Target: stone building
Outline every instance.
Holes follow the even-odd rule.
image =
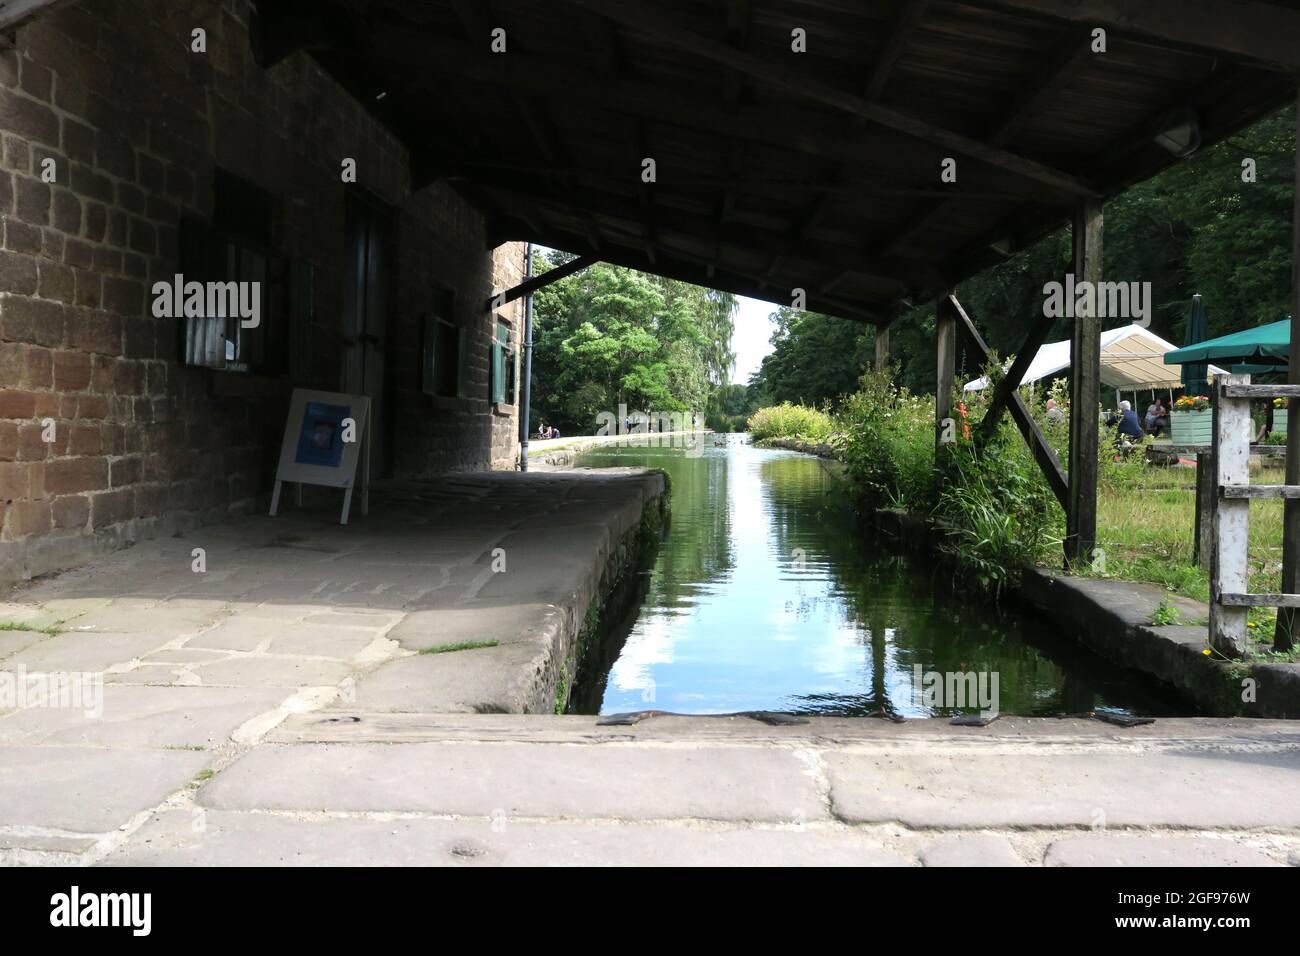
[[[369,394],[374,404],[372,467],[377,478],[514,466],[518,428],[514,404],[523,300],[489,312],[492,292],[521,281],[525,248],[516,242],[490,248],[485,216],[446,183],[412,189],[409,152],[361,95],[347,91],[304,52],[264,70],[253,61],[248,0],[81,0],[47,6],[14,33],[14,46],[0,53],[0,221],[0,584],[75,564],[94,553],[267,505],[292,388],[298,386]],[[261,324],[249,331],[213,318],[158,317],[152,287],[179,274],[204,281],[259,281]]]

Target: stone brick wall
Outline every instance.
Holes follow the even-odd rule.
[[[515,422],[510,410],[494,411],[486,399],[491,320],[482,307],[496,283],[522,270],[522,247],[508,245],[488,254],[482,216],[444,184],[410,194],[407,150],[307,56],[299,53],[265,72],[254,64],[247,41],[247,0],[85,0],[48,11],[18,31],[16,49],[0,53],[0,574],[0,583],[75,564],[98,551],[266,505],[292,385],[342,388],[345,189],[363,188],[397,209],[396,330],[387,374],[394,377],[398,474],[513,465]],[[315,318],[304,380],[187,367],[178,361],[176,321],[152,316],[150,286],[176,273],[180,217],[211,220],[217,167],[252,181],[275,194],[275,252],[315,265]],[[421,318],[435,284],[451,291],[457,319],[472,338],[465,398],[434,400],[419,387]],[[357,159],[358,185],[341,182],[341,158]],[[191,51],[191,30],[206,29],[207,53]],[[517,335],[523,311],[517,302],[507,309]],[[41,179],[53,159],[54,182]]]

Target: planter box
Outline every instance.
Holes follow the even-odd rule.
[[[1285,435],[1288,427],[1288,409],[1274,409],[1273,414],[1273,422],[1272,433],[1280,433]]]
[[[1213,435],[1213,409],[1207,409],[1202,411],[1170,410],[1171,437],[1173,444],[1202,445],[1211,445]]]

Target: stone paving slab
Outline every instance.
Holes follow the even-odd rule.
[[[953,753],[890,755],[828,754],[826,758],[836,815],[850,822],[896,821],[911,826],[940,827],[1040,826],[1149,825],[1201,827],[1300,826],[1300,751],[1263,752],[1148,752],[1136,749],[1131,753]]]
[[[0,670],[14,670],[20,665],[28,671],[99,672],[115,667],[125,666],[175,639],[169,632],[144,632],[128,633],[98,633],[64,632],[32,645],[0,661]]]
[[[190,669],[203,686],[264,687],[295,688],[309,686],[336,686],[352,673],[344,662],[295,657],[276,657],[260,655],[242,657],[195,665]]]
[[[518,713],[538,710],[544,703],[535,699],[536,688],[544,682],[544,674],[551,656],[549,645],[539,641],[534,643],[516,643],[433,654],[419,654],[389,663],[357,681],[354,695],[333,705],[337,709],[363,708],[386,712]]]
[[[101,716],[88,718],[83,710],[71,708],[28,708],[17,710],[0,722],[0,744],[68,744],[123,747],[211,747],[223,743],[234,729],[253,716],[276,707],[286,695],[277,690],[252,691],[242,688],[144,687],[106,685],[103,691]]]
[[[271,639],[267,651],[272,654],[314,656],[348,660],[365,649],[383,632],[380,628],[332,627],[304,622],[285,626]]]
[[[503,644],[549,637],[557,631],[564,617],[563,609],[553,604],[529,602],[509,604],[493,604],[491,608],[491,625],[485,629],[484,607],[480,606],[413,611],[387,632],[386,637],[398,641],[402,649],[414,651],[472,641],[496,640]]]
[[[0,632],[0,661],[41,641],[48,639],[51,635],[47,633],[35,631],[26,631],[4,630]]]
[[[907,858],[885,851],[871,834],[811,829],[748,829],[616,824],[536,823],[505,819],[453,820],[421,818],[375,819],[351,817],[313,818],[209,810],[204,812],[169,811],[157,815],[103,862],[111,866],[374,866],[852,866],[907,866]]]
[[[945,835],[924,848],[920,855],[921,862],[928,867],[1023,867],[1024,862],[1006,837],[997,834],[975,833]]]
[[[1228,866],[1270,867],[1284,865],[1259,852],[1229,839],[1146,836],[1123,834],[1090,834],[1057,841],[1048,846],[1044,865],[1053,866],[1199,867]]]
[[[131,816],[156,806],[169,794],[188,783],[211,759],[211,754],[180,749],[104,748],[100,747],[0,746],[0,826],[38,827],[94,834],[116,828],[127,822]]]
[[[806,764],[792,751],[774,749],[573,747],[544,744],[459,744],[415,743],[395,747],[383,745],[262,745],[225,769],[200,794],[201,805],[216,809],[391,811],[563,818],[635,820],[664,819],[742,820],[787,823],[826,818],[826,811]]]

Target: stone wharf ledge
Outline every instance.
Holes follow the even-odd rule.
[[[1209,607],[1204,603],[1172,595],[1156,584],[1076,576],[1041,568],[1025,568],[1011,596],[1049,617],[1083,645],[1115,665],[1146,673],[1175,687],[1209,715],[1300,719],[1300,664],[1227,662],[1207,655]],[[943,530],[935,523],[895,509],[881,509],[865,516],[869,525],[904,550],[936,555]],[[1199,623],[1161,626],[1150,624],[1154,612],[1166,600],[1179,612],[1180,619]],[[1242,701],[1247,678],[1254,680],[1254,702]]]
[[[670,488],[664,472],[635,468],[613,468],[592,472],[556,472],[549,474],[507,474],[511,484],[543,487],[549,483],[568,488],[561,505],[548,513],[532,514],[499,542],[508,555],[509,573],[486,576],[486,583],[458,600],[411,611],[388,634],[407,655],[384,664],[357,680],[353,694],[336,702],[335,708],[361,707],[381,712],[552,714],[563,708],[587,646],[605,615],[621,615],[636,589],[625,586],[663,538],[670,511]],[[437,651],[465,644],[466,649]]]
[[[555,713],[558,689],[567,693],[601,613],[621,613],[668,520],[668,480],[662,472],[636,468],[542,474],[493,471],[385,481],[374,486],[370,512],[341,527],[335,510],[287,507],[279,516],[237,517],[107,554],[77,568],[29,582],[0,602],[0,623],[30,623],[32,630],[0,630],[0,672],[14,668],[105,673],[110,695],[141,687],[160,696],[183,689],[195,700],[230,692],[266,711],[265,693],[366,708],[377,712]],[[18,718],[0,708],[0,731],[60,713],[31,709]],[[192,552],[197,546],[207,555],[205,573],[195,573]]]

